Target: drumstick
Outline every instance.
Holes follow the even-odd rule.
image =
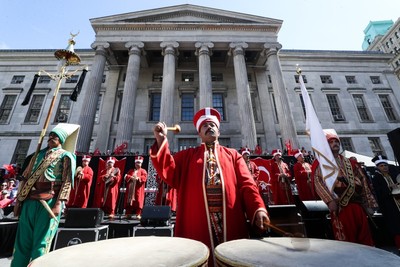
[[[285,231],[281,229],[276,226],[272,225],[271,223],[265,222],[264,223],[264,227],[268,227],[273,229],[283,235],[289,237],[293,237],[295,236],[291,233]]]

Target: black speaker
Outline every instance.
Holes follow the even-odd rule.
[[[270,205],[267,209],[271,220],[271,224],[277,227],[281,230],[285,232],[298,235],[298,234],[305,235],[305,231],[304,226],[302,222],[300,213],[295,205]],[[283,233],[276,233],[279,237]]]
[[[53,250],[74,245],[90,242],[104,240],[108,239],[108,226],[103,226],[92,228],[59,228],[53,243]]]
[[[387,133],[388,139],[393,151],[395,156],[397,160],[397,162],[400,162],[400,128],[395,129]]]
[[[140,222],[141,226],[168,226],[170,222],[171,216],[171,207],[169,206],[144,206],[142,212],[142,216]]]
[[[299,204],[299,208],[305,228],[307,233],[307,237],[310,238],[333,239],[333,235],[332,230],[330,219],[330,213],[328,208],[326,204],[321,200],[314,201],[301,201]]]
[[[100,226],[104,216],[104,212],[99,208],[70,208],[68,209],[67,209],[64,227],[67,228],[92,228]]]

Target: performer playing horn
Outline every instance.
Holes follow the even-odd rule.
[[[147,171],[141,167],[143,162],[143,156],[135,156],[135,169],[130,169],[125,177],[127,188],[127,193],[125,196],[125,200],[126,218],[130,220],[134,212],[140,221],[143,207],[144,203],[144,197],[145,195],[144,190],[147,179]]]
[[[75,177],[75,187],[71,190],[70,199],[66,207],[81,208],[85,208],[87,207],[93,175],[93,171],[89,164],[92,157],[88,155],[84,155],[82,158],[82,166],[77,167]]]

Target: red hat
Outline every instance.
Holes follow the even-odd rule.
[[[115,163],[116,159],[115,157],[111,157],[107,158],[107,163],[112,162],[110,163]]]
[[[144,158],[142,157],[144,156],[135,156],[135,163],[138,162],[142,163]]]
[[[198,132],[200,128],[204,121],[205,122],[210,121],[215,123],[218,128],[219,128],[221,119],[221,116],[219,112],[215,109],[207,107],[200,110],[194,115],[193,122],[195,127]]]
[[[245,154],[250,155],[250,150],[247,148],[245,148],[242,152],[241,154],[244,155]]]
[[[333,129],[323,129],[323,131],[328,141],[332,139],[335,139],[340,142],[340,140],[335,130]]]
[[[91,160],[91,156],[87,155],[84,155],[82,159],[82,161],[90,161]]]
[[[293,150],[292,155],[295,155],[293,156],[297,159],[300,155],[304,155],[303,154],[300,149],[295,149],[297,150]]]
[[[272,151],[272,155],[275,157],[277,155],[283,156],[282,155],[282,151],[280,149],[276,149]]]

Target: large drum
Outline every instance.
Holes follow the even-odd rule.
[[[280,237],[275,238],[253,239],[243,239],[231,241],[218,245],[215,250],[215,257],[217,262],[217,266],[261,266],[288,267],[296,266],[319,267],[321,266],[332,267],[336,266],[341,267],[360,266],[365,267],[369,266],[374,267],[378,266],[393,267],[400,267],[400,257],[387,251],[376,248],[348,242],[322,239],[294,238]]]
[[[173,237],[163,237],[147,236],[145,237],[136,237],[118,238],[101,241],[85,243],[56,250],[38,258],[31,262],[29,266],[37,266],[41,267],[54,266],[60,267],[83,266],[100,266],[104,267],[127,266],[162,266],[166,267],[187,266],[207,266],[209,254],[209,249],[203,243],[189,239]]]

